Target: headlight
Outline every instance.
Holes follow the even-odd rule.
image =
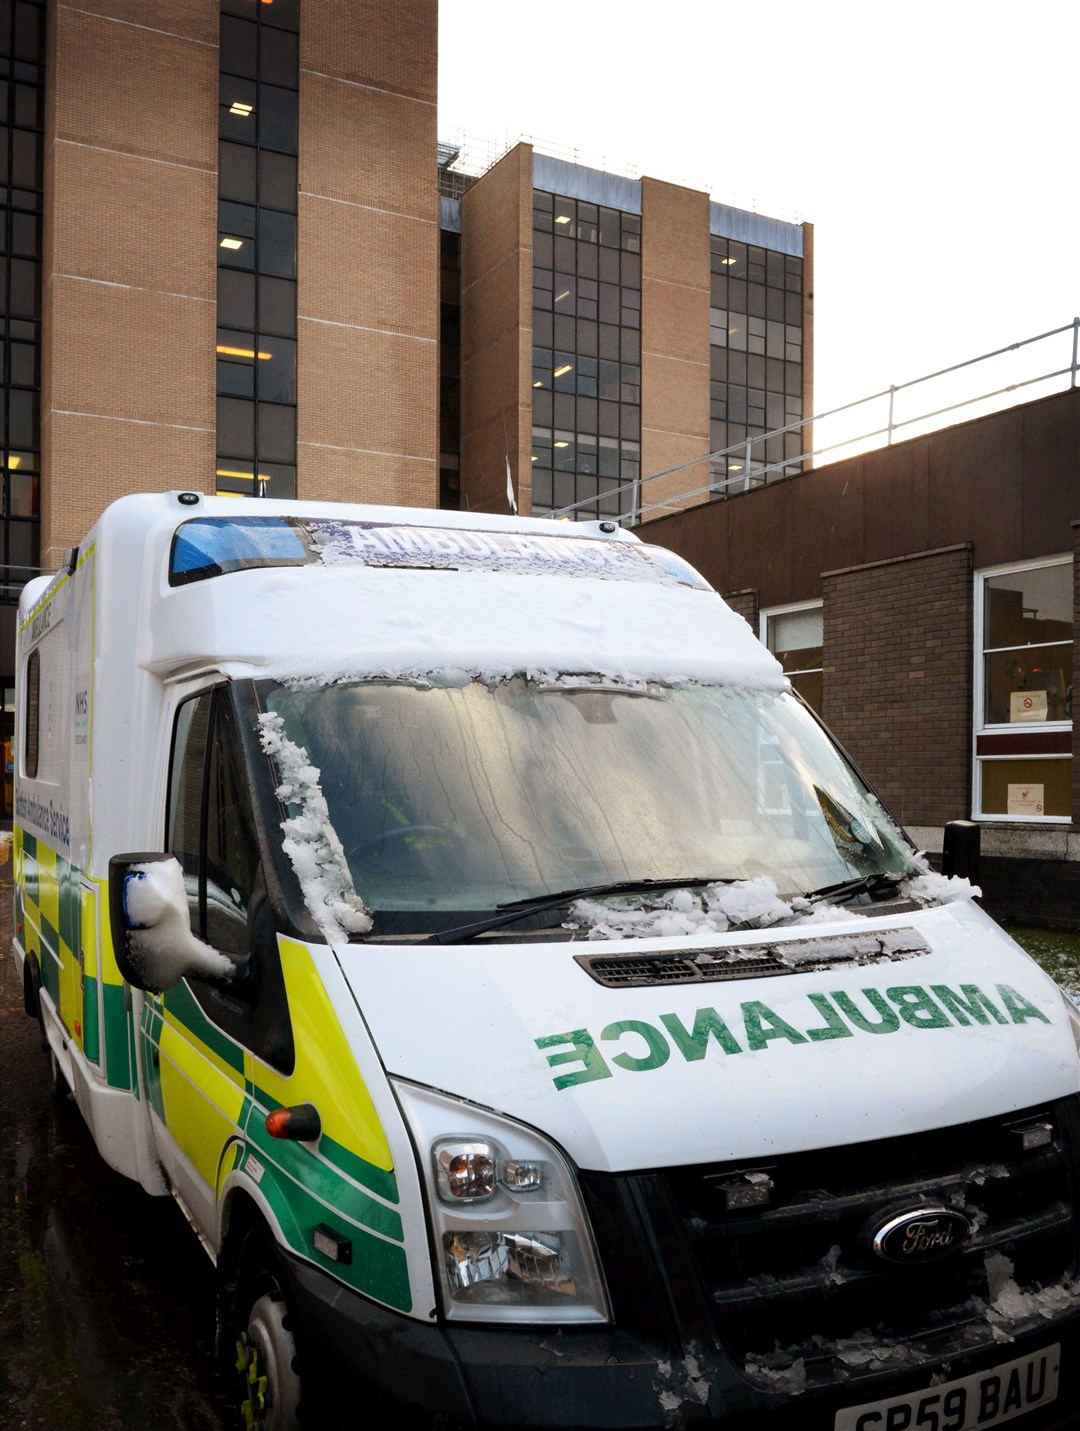
[[[603,1322],[609,1319],[607,1299],[591,1235],[570,1166],[557,1148],[532,1129],[499,1115],[419,1086],[393,1080],[393,1086],[417,1148],[432,1225],[434,1253],[446,1316],[455,1320],[525,1322]]]

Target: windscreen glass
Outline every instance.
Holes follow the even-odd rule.
[[[260,687],[261,700],[317,772],[330,824],[344,852],[356,891],[375,914],[424,912],[424,928],[436,911],[490,911],[509,901],[619,880],[731,880],[770,875],[788,896],[877,872],[912,873],[911,848],[878,802],[804,707],[790,694],[701,685],[630,688],[566,680],[550,685],[517,678],[493,684],[428,685],[377,683]]]

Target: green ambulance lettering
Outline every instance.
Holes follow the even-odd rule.
[[[1008,985],[998,984],[996,988],[1001,999],[1014,1023],[1021,1023],[1028,1019],[1034,1018],[1048,1024],[1052,1021],[1041,1011]]]
[[[1009,1016],[976,984],[962,984],[959,992],[945,985],[924,986],[893,986],[882,992],[871,987],[859,991],[875,1017],[867,1016],[848,992],[812,993],[806,997],[823,1022],[801,1032],[760,1000],[741,1003],[746,1049],[765,1052],[774,1041],[808,1045],[853,1036],[853,1031],[875,1035],[896,1033],[903,1022],[913,1029],[931,1029],[1012,1023],[1018,1025],[1033,1019],[1050,1025],[1051,1018],[1009,985],[997,984],[997,996]],[[740,1054],[744,1049],[716,1008],[697,1009],[691,1029],[673,1012],[658,1015],[671,1043],[655,1025],[641,1020],[620,1020],[607,1025],[600,1034],[600,1042],[617,1042],[632,1034],[643,1041],[644,1051],[636,1054],[624,1049],[610,1057],[611,1064],[630,1072],[651,1071],[667,1064],[674,1046],[688,1064],[703,1061],[713,1039],[725,1055]],[[546,1057],[551,1068],[578,1062],[582,1066],[554,1077],[556,1090],[611,1077],[613,1071],[586,1028],[535,1039],[538,1049],[560,1048]]]
[[[601,1033],[601,1041],[614,1041],[629,1033],[639,1035],[644,1041],[648,1051],[644,1056],[635,1057],[625,1051],[611,1057],[613,1063],[629,1071],[646,1071],[660,1067],[667,1062],[670,1055],[670,1047],[662,1033],[649,1024],[638,1020],[625,1020],[608,1025]]]
[[[898,1008],[901,1017],[910,1025],[917,1028],[932,1028],[948,1027],[951,1022],[946,1012],[940,1007],[926,990],[920,986],[895,986],[886,990],[886,995]]]
[[[540,1050],[570,1043],[571,1048],[559,1053],[546,1055],[548,1064],[553,1067],[578,1061],[584,1064],[584,1068],[556,1076],[553,1081],[557,1090],[580,1084],[611,1077],[611,1071],[587,1030],[580,1029],[549,1036],[534,1040]]]
[[[762,1002],[754,1001],[741,1004],[748,1049],[752,1051],[764,1049],[770,1040],[782,1038],[792,1043],[803,1043],[807,1041],[805,1037]]]
[[[742,1049],[724,1021],[714,1008],[703,1008],[696,1011],[693,1028],[689,1032],[674,1013],[660,1015],[660,1020],[686,1061],[692,1062],[704,1059],[710,1037],[714,1037],[725,1054],[739,1054]]]
[[[960,1026],[969,1026],[972,1020],[983,1026],[989,1025],[991,1017],[998,1025],[1009,1022],[983,991],[973,984],[962,984],[959,995],[944,985],[931,985],[931,991]]]
[[[846,1018],[860,1031],[873,1034],[893,1033],[899,1029],[900,1022],[898,1017],[890,1007],[877,989],[869,988],[862,991],[865,998],[881,1017],[876,1021],[868,1018],[858,1009],[850,995],[843,991],[833,991],[831,997]]]

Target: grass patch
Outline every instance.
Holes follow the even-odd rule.
[[[1010,921],[1002,921],[1003,927],[1062,987],[1075,996],[1080,996],[1080,934],[1030,927]]]

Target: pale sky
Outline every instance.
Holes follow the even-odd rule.
[[[440,138],[489,140],[498,152],[523,135],[561,155],[637,177],[644,174],[706,190],[719,201],[815,226],[815,408],[819,412],[1071,322],[1080,312],[1080,167],[1077,144],[1080,5],[1074,0],[1031,0],[1019,5],[990,0],[914,0],[896,7],[839,0],[669,0],[651,4],[590,0],[546,6],[503,0],[440,0]],[[978,391],[1069,364],[1072,337],[1068,333],[1005,361]]]

